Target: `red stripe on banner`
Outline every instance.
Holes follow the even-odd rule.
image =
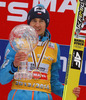
[[[76,99],[79,100],[85,100],[86,94],[86,86],[79,86],[81,90],[80,89],[80,94],[78,98]],[[61,97],[56,95],[57,94],[52,93],[53,100],[62,100],[62,98]]]
[[[8,96],[8,92],[9,93],[11,89],[11,85],[12,83],[11,82],[5,85],[1,85],[0,83],[0,100],[7,100]],[[76,99],[78,100],[85,100],[86,94],[86,86],[79,86],[81,89],[79,98]],[[62,100],[62,98],[53,93],[51,93],[53,98],[53,100]]]
[[[35,0],[34,1],[32,0],[18,0],[20,1],[16,0],[15,1],[13,0],[4,0],[2,1],[6,3],[7,4],[3,7],[0,7],[0,13],[1,11],[0,16],[1,14],[0,19],[0,39],[9,39],[9,35],[11,31],[16,25],[23,24],[27,24],[27,20],[26,15],[23,15],[23,11],[24,12],[28,13],[29,11],[35,3]],[[51,10],[52,6],[50,3],[47,8],[50,14],[50,23],[48,28],[51,33],[52,39],[51,37],[52,41],[56,42],[60,44],[64,44],[69,45],[70,43],[72,30],[74,19],[74,12],[75,11],[66,9],[66,7],[63,8],[65,9],[64,12],[60,12],[58,11],[62,6],[63,3],[67,1],[61,0],[57,0],[59,1],[55,2],[55,8],[52,12]],[[13,2],[15,2],[17,6],[20,5],[23,7],[15,7],[15,5],[13,5]],[[18,17],[16,18],[20,17],[19,20],[21,21],[13,21],[17,19],[14,17],[16,17]],[[17,3],[22,3],[26,5],[28,5],[24,7],[20,4]],[[70,3],[65,5],[68,5],[73,6],[69,4],[72,4],[69,2]],[[16,11],[17,9],[18,13],[17,15]],[[9,9],[7,8],[12,7]],[[20,13],[21,11],[22,13],[22,14]],[[46,0],[44,1],[46,2]],[[49,2],[48,0],[47,1]],[[11,10],[12,9],[14,10]],[[71,17],[68,17],[69,16]],[[9,18],[10,17],[12,18]],[[55,26],[57,27],[54,27]]]

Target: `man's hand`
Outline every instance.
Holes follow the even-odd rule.
[[[15,67],[18,67],[20,65],[20,61],[22,61],[26,59],[27,57],[27,55],[23,52],[17,52],[15,56],[14,62],[13,63]]]
[[[73,89],[73,93],[78,97],[79,97],[80,91],[80,87],[76,87]]]

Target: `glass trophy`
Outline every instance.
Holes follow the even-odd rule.
[[[11,46],[16,52],[21,51],[25,52],[27,54],[27,58],[23,61],[20,62],[20,66],[18,66],[18,71],[14,73],[14,79],[19,79],[17,80],[25,79],[23,80],[27,79],[30,80],[28,79],[32,79],[32,73],[31,73],[27,71],[28,61],[28,53],[32,52],[34,50],[38,43],[38,35],[33,27],[30,26],[25,24],[20,24],[22,25],[18,25],[13,28],[10,34],[9,41]]]

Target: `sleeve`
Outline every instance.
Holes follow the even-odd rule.
[[[58,50],[57,57],[57,61],[56,62],[52,64],[51,69],[51,88],[52,92],[56,94],[57,95],[61,96],[62,98],[63,93],[63,89],[64,87],[59,80],[59,72],[58,72],[61,67],[60,58],[60,48],[58,44],[57,43]]]
[[[17,71],[17,67],[16,69],[13,65],[14,58],[16,53],[11,47],[9,43],[8,44],[5,51],[5,55],[3,63],[0,68],[0,83],[3,84],[7,84],[8,83],[13,79],[14,73],[15,72]]]

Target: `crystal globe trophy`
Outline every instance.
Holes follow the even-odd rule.
[[[16,52],[20,51],[21,52],[25,52],[27,54],[27,58],[23,61],[20,62],[20,66],[18,66],[18,71],[14,73],[14,79],[20,79],[18,80],[25,79],[23,80],[27,79],[31,79],[32,78],[32,74],[31,73],[27,71],[28,61],[28,53],[32,52],[34,50],[38,43],[38,35],[33,27],[30,26],[25,24],[20,24],[22,25],[18,25],[13,28],[10,34],[9,41],[11,46]]]

